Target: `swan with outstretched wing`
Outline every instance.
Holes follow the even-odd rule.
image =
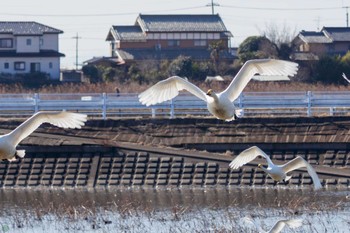
[[[206,92],[202,91],[200,88],[183,78],[176,76],[170,77],[157,83],[140,94],[139,95],[139,101],[147,106],[154,105],[175,98],[179,93],[179,91],[186,90],[207,103],[207,107],[210,113],[212,113],[216,118],[228,121],[233,120],[241,115],[241,111],[235,108],[233,103],[239,96],[250,80],[254,79],[254,75],[259,74],[256,79],[264,81],[278,81],[277,76],[284,77],[282,80],[289,76],[294,76],[297,72],[298,68],[298,64],[293,62],[281,60],[269,59],[256,59],[245,62],[228,87],[224,91],[217,93],[210,89]],[[268,76],[274,76],[269,80]]]
[[[257,166],[267,173],[274,180],[279,182],[283,181],[283,182],[287,181],[292,177],[287,174],[294,170],[305,167],[307,168],[307,170],[313,181],[315,190],[322,188],[322,186],[317,174],[311,165],[306,161],[302,157],[298,156],[292,160],[282,165],[275,165],[271,160],[269,156],[257,146],[253,146],[245,150],[238,155],[229,165],[231,169],[237,169],[253,160],[257,157],[260,156],[266,159],[268,166],[264,167],[261,163]]]
[[[87,115],[83,114],[67,112],[66,111],[58,112],[54,112],[42,111],[36,113],[24,122],[11,132],[7,134],[0,136],[0,159],[15,160],[17,156],[23,158],[25,155],[25,150],[16,150],[17,145],[24,139],[36,130],[41,124],[45,123],[49,123],[55,126],[62,128],[76,128],[80,129],[84,125],[87,120]]]

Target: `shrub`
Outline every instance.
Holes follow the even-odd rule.
[[[344,66],[341,62],[341,58],[338,56],[332,56],[334,57],[328,56],[327,56],[320,58],[320,59],[316,65],[315,70],[315,81],[324,83],[325,84],[340,84],[344,83],[344,81],[342,77],[343,69],[344,71]]]
[[[38,88],[46,84],[49,84],[50,82],[50,77],[48,74],[41,72],[30,72],[32,73],[23,74],[25,75],[21,76],[23,86],[25,87],[32,88]]]
[[[100,82],[101,80],[99,73],[99,69],[96,66],[92,65],[85,65],[87,66],[83,66],[82,69],[84,76],[88,78],[91,83],[93,83]]]

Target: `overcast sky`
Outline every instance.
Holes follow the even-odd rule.
[[[53,1],[45,0],[11,0],[2,3],[0,9],[0,21],[34,21],[65,31],[60,36],[60,51],[66,55],[61,61],[61,67],[71,68],[75,66],[76,50],[76,40],[72,38],[78,33],[80,38],[78,42],[79,64],[95,56],[109,56],[108,45],[105,39],[109,30],[112,25],[133,25],[139,13],[146,14],[211,14],[212,10],[210,6],[212,0],[102,0],[98,1],[68,0]],[[350,5],[350,0],[222,0],[213,0],[217,5],[214,9],[214,14],[218,13],[222,18],[226,27],[233,35],[232,46],[238,46],[247,36],[259,35],[271,24],[281,28],[285,25],[292,31],[309,30],[317,31],[324,26],[346,26],[346,7]]]

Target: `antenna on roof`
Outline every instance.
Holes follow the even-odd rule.
[[[207,6],[211,6],[212,10],[212,14],[214,14],[214,6],[220,6],[218,3],[214,3],[213,0],[210,1],[212,2],[206,5]]]

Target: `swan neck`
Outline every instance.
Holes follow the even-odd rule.
[[[262,166],[260,167],[264,172],[269,173],[267,169],[268,168],[266,168]]]
[[[214,100],[216,102],[218,102],[218,95],[217,97],[216,93],[213,92],[211,96]]]

